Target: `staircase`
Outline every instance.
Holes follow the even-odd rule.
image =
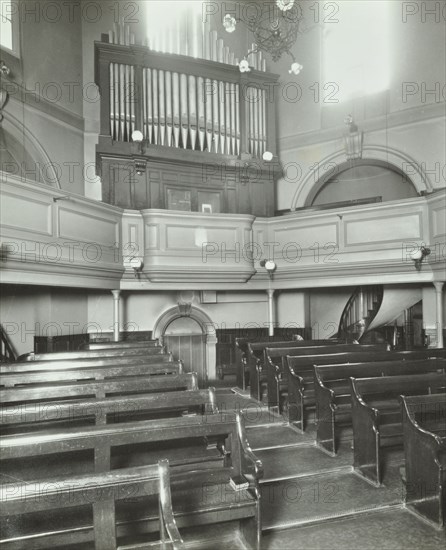
[[[364,335],[375,318],[382,304],[384,294],[382,285],[374,285],[372,286],[358,286],[348,301],[343,311],[339,325],[338,338],[344,338],[349,340],[354,339],[359,341]]]
[[[0,362],[14,362],[16,359],[16,355],[2,326],[0,324]]]

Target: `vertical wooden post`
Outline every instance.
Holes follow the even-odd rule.
[[[443,348],[444,344],[443,333],[443,294],[442,290],[443,288],[444,282],[433,282],[436,294],[436,319],[437,341],[437,348]]]
[[[113,297],[114,303],[113,328],[113,333],[114,341],[117,342],[119,341],[120,329],[120,290],[112,290]]]
[[[274,336],[274,290],[270,289],[266,290],[268,297],[268,332],[269,336]]]

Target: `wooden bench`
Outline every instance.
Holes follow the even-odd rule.
[[[72,531],[67,538],[70,544],[82,545],[82,548],[92,548],[87,544],[94,538],[94,550],[134,550],[148,548],[148,541],[117,546],[118,542],[115,510],[117,502],[140,497],[150,498],[156,497],[158,504],[160,541],[150,543],[150,548],[169,548],[177,550],[185,548],[173,515],[168,460],[163,460],[154,465],[124,469],[117,471],[69,477],[53,478],[41,481],[4,483],[0,489],[1,507],[0,516],[4,525],[2,532],[0,544],[10,549],[21,548],[42,548],[46,541],[53,540],[50,533],[53,523],[49,518],[63,515],[60,511],[72,513],[74,508],[88,507],[93,520],[80,528]],[[39,514],[46,517],[46,521],[37,522],[37,532],[30,532],[31,516]]]
[[[2,435],[8,433],[33,432],[56,428],[60,430],[74,423],[78,426],[88,425],[93,422],[97,425],[144,419],[164,418],[181,414],[216,414],[218,410],[216,404],[215,390],[211,387],[207,390],[194,389],[178,391],[138,394],[130,396],[113,396],[100,399],[69,399],[52,401],[38,400],[23,402],[19,391],[17,395],[18,402],[10,401],[7,405],[2,404],[0,408],[0,422]]]
[[[42,371],[33,369],[32,371],[8,372],[3,371],[0,376],[0,387],[7,387],[22,386],[32,384],[54,383],[58,382],[78,380],[100,380],[133,376],[144,376],[177,375],[183,373],[183,365],[179,362],[170,362],[172,363],[141,365],[113,366],[90,368],[68,368],[61,370]]]
[[[79,359],[48,361],[28,361],[9,363],[0,363],[0,374],[39,371],[59,371],[67,369],[72,369],[110,367],[130,365],[130,366],[143,365],[163,365],[173,362],[173,358],[170,354],[168,355],[140,356],[118,357],[109,357],[90,359]]]
[[[210,415],[127,422],[118,424],[69,429],[59,432],[13,435],[3,436],[0,441],[2,473],[8,476],[20,476],[21,480],[38,479],[35,475],[36,468],[49,468],[57,476],[63,468],[90,470],[94,468],[96,472],[119,471],[115,468],[126,468],[155,462],[161,458],[168,458],[171,468],[171,484],[174,515],[179,528],[222,522],[236,522],[249,549],[259,549],[261,530],[259,510],[259,480],[262,474],[262,464],[253,454],[247,441],[241,416],[234,414],[216,414]],[[155,531],[158,515],[158,503],[145,499],[133,499],[126,510],[117,508],[118,537],[136,529],[142,533]],[[83,519],[79,513],[76,518],[76,525],[53,529],[45,548],[58,546]],[[244,475],[249,484],[249,489],[237,491],[231,488],[230,479]],[[194,453],[190,454],[191,442],[199,442]]]
[[[198,389],[197,373],[183,373],[183,374],[160,376],[130,376],[119,378],[112,378],[101,380],[68,381],[61,383],[52,383],[30,384],[0,390],[0,403],[12,403],[47,400],[85,398],[89,397],[99,399],[111,395],[133,395],[138,393],[163,392],[187,389]]]
[[[288,371],[288,418],[298,429],[305,430],[307,418],[307,411],[315,407],[314,366],[349,363],[357,363],[411,359],[423,359],[431,357],[446,357],[446,349],[433,349],[431,350],[409,351],[388,351],[368,353],[361,352],[357,353],[347,352],[328,354],[319,354],[303,357],[287,356],[286,360]]]
[[[261,343],[269,344],[278,342],[289,343],[291,340],[284,340],[283,335],[275,336],[262,336],[257,338],[235,338],[235,354],[237,370],[237,377],[236,382],[238,387],[244,390],[250,385],[249,354],[248,344]],[[297,342],[303,340],[302,336],[295,334],[290,342]],[[263,358],[263,353],[261,353],[259,357]]]
[[[249,372],[250,384],[250,391],[251,397],[261,402],[262,394],[262,385],[267,381],[265,361],[265,349],[288,348],[286,349],[314,346],[316,347],[328,345],[326,340],[307,340],[297,339],[289,341],[279,341],[271,343],[267,341],[259,342],[248,342],[247,347],[247,360]],[[333,345],[341,341],[334,340],[329,342]]]
[[[388,376],[372,378],[351,378],[352,419],[353,427],[354,457],[354,470],[373,484],[378,486],[382,483],[383,463],[380,449],[385,446],[391,446],[402,445],[402,420],[401,405],[399,399],[399,395],[419,395],[433,393],[441,393],[446,391],[446,375],[434,373],[394,376]]]
[[[94,342],[83,344],[80,350],[95,350],[118,349],[130,349],[153,347],[159,346],[159,342],[156,338],[156,340],[132,341],[120,341],[116,342],[112,341],[102,342]]]
[[[403,412],[403,427],[405,458],[406,490],[405,502],[406,507],[430,521],[438,527],[446,526],[446,394],[434,394],[434,395],[412,396],[402,396]]]
[[[339,352],[354,352],[361,353],[382,351],[386,349],[386,344],[371,345],[349,344],[340,343],[335,345],[315,346],[303,346],[289,349],[285,348],[265,348],[265,365],[267,377],[268,407],[273,408],[277,407],[280,414],[283,410],[283,397],[288,395],[288,377],[287,356],[307,356],[317,354],[329,354]]]
[[[139,356],[137,355],[148,356],[165,354],[165,348],[161,346],[153,346],[155,347],[141,348],[119,349],[91,350],[86,350],[66,352],[42,353],[38,354],[34,353],[30,353],[22,355],[16,360],[20,361],[55,361],[81,359],[91,359],[107,357],[127,357],[132,355]]]
[[[336,454],[336,429],[340,423],[344,425],[351,425],[351,387],[349,381],[350,377],[359,378],[415,374],[421,374],[429,372],[446,372],[446,359],[435,359],[412,360],[401,360],[320,366],[314,366],[315,384],[316,418],[316,439],[317,445],[331,454]]]

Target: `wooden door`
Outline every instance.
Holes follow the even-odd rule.
[[[206,336],[202,331],[200,325],[194,320],[188,317],[184,317],[173,320],[167,327],[163,336],[163,341],[168,350],[173,354],[175,360],[180,359],[184,362],[184,367],[186,372],[195,372],[198,374],[199,384],[204,387],[207,385],[207,374],[205,349],[206,343]]]

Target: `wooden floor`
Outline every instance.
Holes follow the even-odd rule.
[[[268,411],[265,407],[246,396],[222,387],[217,389],[217,399],[220,410],[245,410],[248,439],[254,452],[263,462],[265,475],[261,483],[261,503],[263,534],[262,550],[301,549],[393,549],[444,549],[446,545],[445,531],[434,528],[404,508],[404,486],[401,476],[403,461],[402,451],[389,449],[387,453],[383,487],[376,488],[354,473],[352,467],[351,431],[342,432],[339,455],[333,458],[314,445],[314,427],[310,425],[309,430],[303,434],[286,423],[283,418]],[[221,549],[238,548],[236,541],[222,541]],[[214,535],[212,548],[216,548]]]

